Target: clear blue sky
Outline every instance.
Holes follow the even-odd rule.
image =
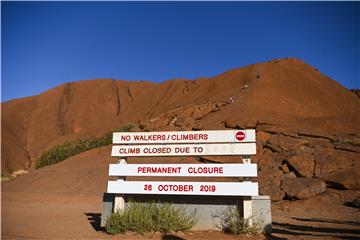
[[[2,64],[2,101],[37,94],[66,82],[98,78],[109,78],[129,80],[148,80],[158,82],[179,77],[193,79],[204,76],[209,77],[230,69],[282,57],[297,57],[316,67],[322,72],[349,88],[359,88],[360,76],[360,2],[252,2],[158,2],[152,3],[132,2],[1,2]]]

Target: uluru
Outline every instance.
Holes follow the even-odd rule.
[[[142,82],[108,79],[99,79],[67,83],[35,96],[2,103],[2,153],[2,168],[7,176],[22,170],[30,172],[3,184],[4,204],[19,194],[34,202],[38,193],[65,198],[72,195],[94,198],[94,202],[98,202],[102,199],[95,199],[105,190],[107,163],[117,161],[111,158],[109,146],[88,151],[67,159],[60,163],[40,169],[35,169],[36,163],[43,152],[59,144],[86,136],[99,137],[129,123],[138,131],[244,129],[251,128],[256,129],[257,139],[257,154],[252,160],[258,164],[260,193],[269,195],[274,203],[305,201],[314,199],[341,196],[337,201],[352,201],[360,189],[359,174],[360,99],[354,94],[313,67],[296,58],[286,58],[273,60],[230,70],[213,77],[192,80],[184,79],[174,79],[160,83]],[[198,162],[226,163],[242,161],[235,157],[206,157],[192,158],[188,161]],[[2,208],[7,216],[17,218],[27,213],[14,213],[10,203]],[[12,227],[5,222],[3,229],[10,232]],[[130,158],[136,163],[137,158]],[[89,185],[89,179],[94,183]]]

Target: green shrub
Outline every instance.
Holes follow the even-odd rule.
[[[3,173],[1,173],[1,182],[10,180],[13,178],[10,176],[8,176]]]
[[[114,235],[128,231],[136,232],[142,234],[146,232],[154,232],[159,231],[163,233],[171,232],[184,231],[191,229],[197,222],[196,211],[189,214],[187,214],[183,208],[175,208],[172,204],[168,203],[159,204],[155,203],[130,203],[124,210],[113,213],[108,219],[105,227],[107,232]]]
[[[105,136],[97,138],[93,137],[88,137],[80,138],[74,141],[70,142],[66,142],[62,144],[57,145],[42,153],[36,164],[36,168],[40,168],[49,165],[57,163],[77,154],[96,148],[112,144],[112,138],[113,132],[128,132],[132,130],[135,126],[134,124],[127,124],[122,127],[114,131],[109,132]]]
[[[190,229],[196,224],[198,219],[196,217],[196,211],[192,212],[191,214],[187,214],[183,208],[177,208],[169,203],[165,203],[155,208],[155,213],[153,217],[157,227],[156,230],[165,233],[173,231],[185,231]]]
[[[251,223],[251,218],[247,219],[243,218],[240,213],[238,209],[235,207],[229,207],[221,214],[214,217],[219,217],[221,221],[221,225],[220,227],[225,233],[234,234],[258,234],[259,230],[259,226],[255,223]]]

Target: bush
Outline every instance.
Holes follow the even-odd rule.
[[[160,205],[155,209],[155,213],[153,217],[155,222],[157,223],[157,229],[155,230],[165,233],[173,231],[185,231],[190,229],[196,224],[198,220],[196,216],[196,210],[190,214],[186,214],[184,208],[177,208],[173,206],[173,205],[169,203],[164,204]]]
[[[220,227],[225,233],[234,234],[258,234],[259,230],[259,226],[255,223],[251,223],[251,218],[247,219],[243,218],[240,213],[238,209],[235,207],[229,207],[229,208],[225,210],[222,214],[215,216],[220,218],[221,222],[221,226]]]
[[[3,173],[1,173],[1,182],[11,180],[11,176],[8,176]]]
[[[99,138],[91,137],[80,138],[75,141],[71,142],[66,142],[60,145],[57,145],[42,153],[36,164],[36,169],[41,168],[45,166],[54,164],[64,160],[70,157],[89,150],[100,147],[112,144],[112,138],[113,132],[129,132],[136,126],[132,124],[128,124],[114,131],[109,132],[104,136]]]
[[[155,203],[130,203],[124,210],[113,213],[108,219],[105,227],[107,232],[114,235],[115,234],[123,233],[127,231],[133,231],[142,234],[146,232],[154,232],[158,231],[164,233],[190,230],[197,223],[196,210],[188,215],[183,208],[175,208],[172,204],[168,203],[159,204]]]

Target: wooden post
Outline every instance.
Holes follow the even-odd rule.
[[[114,212],[120,211],[124,209],[125,207],[125,195],[123,194],[116,194],[114,200]],[[119,163],[117,164],[127,164],[127,158],[119,158]],[[125,181],[125,177],[123,176],[122,176],[116,181]]]

